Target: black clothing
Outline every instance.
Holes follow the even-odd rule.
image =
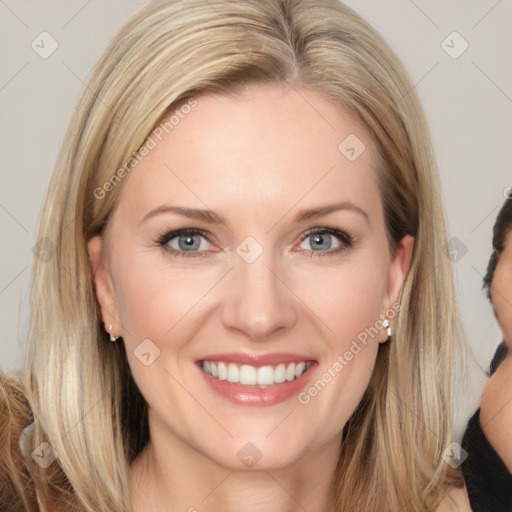
[[[479,420],[480,414],[479,408],[470,419],[467,426],[462,442],[462,448],[468,453],[468,457],[461,465],[470,502],[473,512],[512,512],[512,476],[503,462],[483,433]],[[491,363],[490,374],[492,375],[507,352],[505,344],[501,343],[496,352]]]

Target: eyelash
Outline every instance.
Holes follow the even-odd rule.
[[[324,227],[316,227],[308,230],[299,237],[301,243],[310,236],[317,234],[322,234],[326,233],[337,237],[341,243],[340,247],[333,250],[321,251],[305,250],[309,255],[309,257],[321,257],[335,255],[351,248],[354,244],[354,237],[349,231],[342,231],[336,228]],[[180,236],[189,235],[201,235],[209,241],[208,233],[199,229],[191,228],[184,228],[164,233],[156,239],[158,244],[173,256],[182,257],[206,257],[208,251],[182,251],[172,248],[167,245],[171,240]]]

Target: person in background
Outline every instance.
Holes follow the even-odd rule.
[[[512,197],[508,197],[499,213],[493,229],[493,250],[484,279],[483,286],[489,299],[503,335],[503,339],[496,351],[490,366],[490,378],[483,391],[480,407],[469,420],[462,442],[462,448],[469,454],[462,467],[471,506],[474,512],[512,512],[512,275]]]

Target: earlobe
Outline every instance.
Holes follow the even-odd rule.
[[[92,270],[96,296],[100,306],[103,322],[107,328],[111,323],[113,326],[113,332],[117,332],[118,318],[118,313],[112,281],[104,260],[102,249],[103,249],[103,238],[98,235],[91,238],[88,243],[88,252]]]

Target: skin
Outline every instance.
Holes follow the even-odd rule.
[[[235,511],[243,504],[244,511],[291,511],[300,506],[311,512],[330,511],[329,487],[336,465],[342,428],[360,401],[371,376],[379,343],[387,339],[383,328],[308,405],[299,404],[296,398],[264,408],[233,404],[209,389],[194,363],[207,354],[227,352],[259,353],[288,352],[305,355],[319,362],[308,382],[313,382],[347,350],[360,332],[373,325],[397,300],[410,264],[413,240],[407,235],[392,253],[386,239],[383,211],[376,179],[377,156],[369,136],[352,114],[315,92],[301,89],[300,94],[280,87],[252,86],[234,100],[211,94],[198,95],[198,106],[149,153],[124,181],[104,240],[96,236],[88,243],[97,293],[106,326],[113,324],[112,334],[122,336],[134,378],[149,405],[150,444],[131,466],[133,510]],[[210,240],[197,235],[204,257],[175,257],[156,242],[161,234],[185,227],[205,230]],[[333,235],[329,250],[319,249],[312,238],[299,239],[310,228],[327,226],[351,232],[355,243],[341,252],[317,256],[343,244]],[[215,224],[163,212],[143,221],[145,216],[160,205],[178,205],[196,208],[212,208],[225,216],[226,224]],[[312,220],[293,223],[297,211],[350,200],[368,215],[349,209],[340,210]],[[338,149],[339,143],[353,133],[366,145],[366,150],[352,163]],[[149,366],[142,365],[132,352],[147,337],[159,348],[160,356]],[[236,247],[249,235],[263,248],[263,253],[250,265],[236,253]],[[262,457],[249,471],[236,454],[248,441],[257,447]],[[178,237],[168,243],[179,250]]]
[[[508,469],[512,474],[512,336],[512,235],[510,231],[505,238],[504,249],[500,256],[493,277],[491,286],[492,304],[508,350],[506,355],[492,376],[487,382],[482,395],[481,402],[480,420],[483,432]]]

